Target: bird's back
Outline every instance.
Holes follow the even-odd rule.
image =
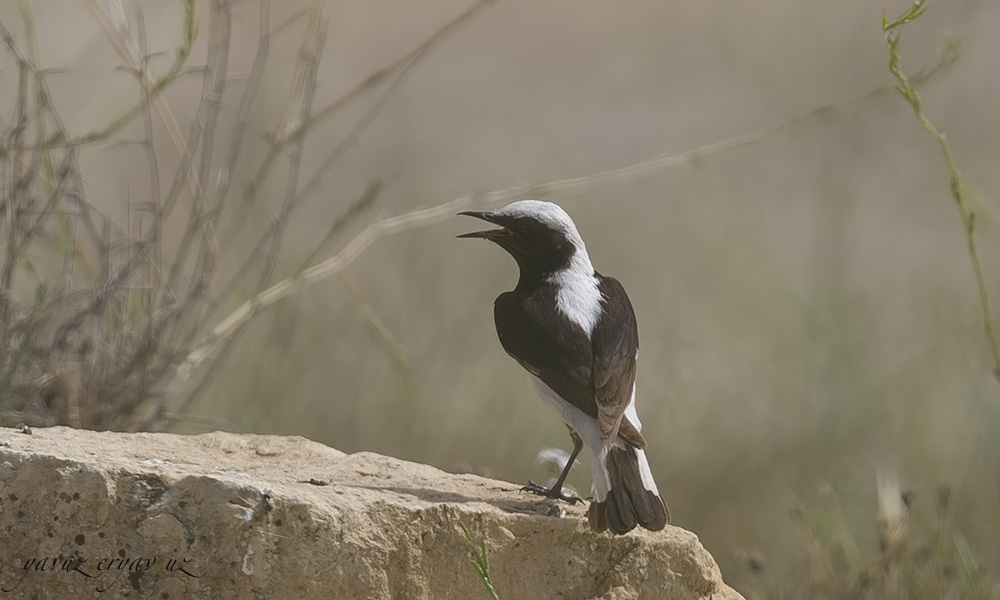
[[[505,351],[528,371],[539,379],[563,399],[589,417],[597,420],[599,411],[594,385],[593,372],[595,358],[591,336],[580,326],[557,309],[558,286],[550,283],[542,283],[527,290],[521,288],[501,294],[495,301],[494,314],[498,337]],[[635,425],[623,418],[618,436],[632,445],[645,448],[645,442]],[[608,277],[602,281],[613,281],[620,289],[620,284]],[[634,316],[629,325],[634,333]],[[634,334],[622,332],[625,336]]]

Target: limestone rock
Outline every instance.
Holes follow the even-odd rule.
[[[590,532],[580,507],[566,507],[564,517],[549,516],[556,504],[517,492],[520,486],[473,475],[452,475],[430,467],[370,453],[346,454],[303,438],[219,433],[192,436],[95,432],[56,427],[23,432],[0,428],[0,588],[13,591],[0,596],[44,598],[151,598],[442,599],[489,599],[489,595],[469,561],[471,554],[460,525],[466,526],[477,544],[485,538],[492,580],[501,599],[737,599],[741,596],[723,583],[717,565],[694,534],[672,526],[657,534],[641,531],[618,537]]]

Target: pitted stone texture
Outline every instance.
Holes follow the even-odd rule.
[[[466,525],[476,542],[486,539],[493,583],[502,599],[737,599],[741,597],[723,583],[717,565],[693,534],[672,526],[657,534],[641,531],[618,537],[590,532],[581,507],[567,507],[564,518],[545,516],[550,503],[518,492],[520,486],[473,475],[451,475],[428,466],[369,453],[346,454],[303,438],[216,433],[193,436],[91,432],[58,427],[34,430],[32,435],[0,428],[0,584],[9,598],[242,598],[464,600],[490,597],[469,562],[470,552],[459,525]],[[47,559],[43,566],[57,568],[37,571],[31,560]]]

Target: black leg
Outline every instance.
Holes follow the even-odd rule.
[[[583,500],[577,496],[564,494],[562,491],[565,480],[583,446],[582,440],[576,432],[570,429],[570,434],[574,445],[573,450],[563,470],[554,485],[550,488],[546,488],[535,483],[529,480],[528,484],[522,488],[522,491],[526,491],[554,499],[560,499],[571,504],[575,504]]]

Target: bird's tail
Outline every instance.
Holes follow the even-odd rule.
[[[669,510],[659,494],[651,474],[644,450],[639,448],[616,444],[607,449],[603,464],[610,484],[606,497],[591,504],[588,510],[588,519],[592,530],[599,532],[609,529],[616,534],[628,533],[637,525],[652,531],[662,530],[669,521]]]

